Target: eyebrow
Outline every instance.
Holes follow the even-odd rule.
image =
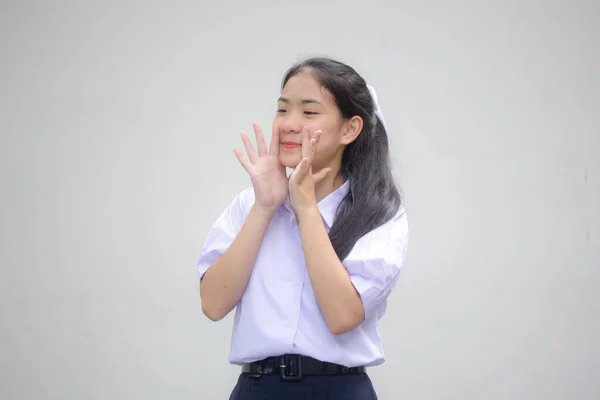
[[[323,104],[314,99],[303,99],[302,101],[301,99],[301,104],[305,105],[308,104],[317,104],[321,105]],[[280,97],[278,100],[278,102],[288,103],[289,105],[290,101],[288,98],[284,97]]]

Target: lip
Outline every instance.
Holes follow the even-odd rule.
[[[301,147],[301,144],[293,142],[282,142],[283,147],[287,149],[292,149],[296,148]]]

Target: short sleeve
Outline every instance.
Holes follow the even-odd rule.
[[[359,239],[352,250],[343,263],[350,276],[351,280],[362,299],[366,320],[375,314],[379,320],[385,311],[388,297],[395,285],[405,261],[408,242],[408,225],[405,210],[401,207],[397,213],[391,220]]]
[[[230,204],[218,218],[210,230],[205,241],[201,255],[197,263],[197,267],[199,278],[201,279],[212,263],[216,261],[229,247],[241,229],[247,218],[249,210],[254,200],[252,187],[240,193]]]

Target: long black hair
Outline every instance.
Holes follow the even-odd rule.
[[[401,198],[394,181],[390,163],[388,136],[383,124],[375,114],[375,104],[365,81],[352,67],[328,58],[317,57],[308,59],[291,67],[284,76],[282,89],[291,77],[302,72],[309,72],[320,85],[331,93],[343,118],[348,119],[359,115],[363,121],[363,129],[356,139],[345,148],[342,158],[341,172],[349,182],[350,190],[341,202],[337,210],[335,221],[329,232],[329,237],[340,260],[344,260],[361,237],[393,218],[401,204]]]

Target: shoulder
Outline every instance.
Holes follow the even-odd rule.
[[[232,199],[228,205],[222,212],[215,225],[225,224],[237,226],[243,223],[247,217],[253,205],[255,200],[253,188],[249,187],[241,191]]]
[[[404,208],[401,205],[392,218],[380,226],[365,235],[361,240],[365,239],[364,241],[370,242],[376,240],[387,242],[391,244],[401,242],[408,240],[408,222],[406,212]]]
[[[348,259],[386,259],[390,261],[403,262],[408,244],[409,234],[408,222],[406,212],[401,205],[397,211],[391,219],[362,237],[357,241],[353,249],[349,254]]]
[[[377,237],[388,238],[391,236],[397,239],[408,238],[408,222],[406,212],[403,206],[399,206],[399,208],[393,217],[388,221],[372,231],[370,234]]]
[[[234,198],[234,202],[237,203],[240,208],[247,214],[248,214],[255,201],[255,197],[253,187],[248,187],[243,190]]]

